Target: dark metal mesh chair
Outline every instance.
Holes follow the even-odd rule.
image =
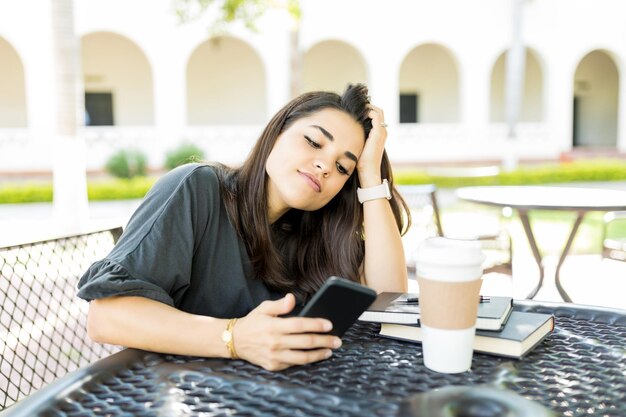
[[[428,230],[428,233],[438,236],[443,236],[443,232],[438,203],[436,195],[436,186],[432,184],[426,184],[422,185],[401,185],[396,187],[409,207],[413,217],[413,222],[419,226]]]
[[[397,186],[398,191],[402,196],[411,211],[412,221],[411,230],[405,235],[405,239],[409,239],[408,247],[407,260],[407,271],[409,275],[414,277],[416,272],[414,253],[417,243],[427,238],[437,236],[443,236],[443,231],[436,192],[436,187],[432,184],[426,184],[422,185],[401,185]]]
[[[38,242],[0,248],[0,409],[4,409],[67,373],[119,350],[115,347],[96,344],[91,341],[86,333],[86,321],[88,304],[76,297],[76,285],[79,278],[93,262],[104,257],[112,248],[123,229],[117,228],[108,230]]]

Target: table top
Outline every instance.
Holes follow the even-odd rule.
[[[555,331],[522,360],[475,354],[471,371],[460,374],[439,374],[423,367],[421,345],[377,337],[378,324],[356,323],[344,337],[344,344],[331,359],[315,364],[290,368],[281,372],[269,372],[241,360],[205,359],[152,353],[128,349],[71,374],[6,410],[2,417],[31,416],[146,416],[190,414],[200,416],[382,416],[445,415],[424,413],[424,407],[431,409],[441,395],[462,390],[475,394],[495,392],[499,400],[508,396],[538,408],[526,414],[507,414],[501,402],[496,401],[477,415],[544,415],[539,410],[571,416],[626,416],[626,311],[565,304],[516,301],[514,309],[554,314]]]
[[[456,194],[458,198],[468,201],[502,207],[506,206],[515,208],[557,210],[608,211],[626,210],[626,191],[610,189],[575,187],[553,186],[479,186],[475,187],[463,187],[457,190]]]

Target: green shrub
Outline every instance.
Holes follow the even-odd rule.
[[[132,149],[127,150],[121,150],[112,155],[108,160],[105,166],[106,171],[113,176],[117,178],[132,178],[138,176],[146,176],[146,158],[145,154],[138,150]]]
[[[198,162],[204,159],[205,157],[204,151],[195,145],[189,143],[185,143],[166,153],[165,166],[169,171],[181,165],[192,162]]]

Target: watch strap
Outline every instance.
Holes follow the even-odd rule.
[[[238,319],[237,318],[233,318],[228,321],[226,328],[222,334],[222,341],[225,343],[230,355],[231,359],[239,359],[234,345],[234,339],[233,332],[234,326]]]
[[[386,198],[384,199],[391,200],[392,196],[388,181],[387,179],[384,179],[382,183],[376,186],[364,188],[357,188],[357,197],[359,202],[362,203],[372,200]]]

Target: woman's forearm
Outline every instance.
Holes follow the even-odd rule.
[[[384,291],[401,292],[407,291],[408,278],[403,246],[400,233],[396,224],[394,216],[388,201],[384,199],[377,199],[363,202],[364,218],[365,249],[364,270],[366,284],[380,293]]]
[[[185,313],[162,303],[141,297],[120,296],[91,301],[88,322],[88,331],[91,338],[98,342],[120,345],[158,352],[207,357],[230,357],[230,352],[221,338],[228,320]],[[269,370],[280,370],[296,364],[304,364],[319,361],[329,357],[332,349],[340,348],[340,339],[327,333],[332,329],[331,323],[324,319],[299,317],[281,318],[295,307],[295,298],[291,293],[281,299],[263,302],[248,314],[240,319],[232,330],[234,348],[238,357]]]
[[[210,357],[229,357],[229,353],[221,338],[221,333],[225,329],[227,320],[204,316],[189,314],[162,303],[143,297],[120,296],[91,301],[89,306],[88,327],[89,336],[96,342],[118,345],[165,353]]]

